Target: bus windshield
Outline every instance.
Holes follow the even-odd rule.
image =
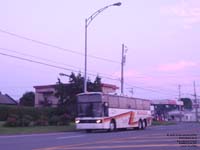
[[[85,94],[83,95],[79,95],[78,98],[78,102],[101,102],[101,95],[97,94],[87,94],[89,95]]]
[[[78,117],[102,117],[102,103],[100,102],[85,102],[81,103],[82,102],[78,103]]]

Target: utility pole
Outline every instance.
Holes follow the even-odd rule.
[[[123,43],[122,46],[122,53],[121,66],[121,95],[125,94],[124,93],[123,88],[124,90],[124,67],[126,60],[126,55],[125,55],[128,49],[127,48]]]
[[[123,86],[124,82],[124,76],[123,78],[124,67],[124,44],[122,44],[122,53],[121,66],[121,95],[123,95],[123,88],[124,84]]]
[[[179,93],[179,97],[178,101],[181,101],[181,85],[179,83],[178,88]],[[181,111],[181,105],[179,105],[179,111]]]
[[[195,109],[196,122],[198,122],[198,105],[197,100],[196,89],[196,85],[194,80],[193,84],[194,90],[194,99],[195,97],[194,101],[195,105],[194,103]]]
[[[181,85],[179,83],[178,87],[179,93],[179,101],[181,98]]]
[[[130,88],[131,97],[132,96],[133,96],[134,93],[133,88]]]
[[[179,93],[179,97],[178,101],[180,102],[181,100],[181,85],[179,83],[178,88]],[[182,123],[182,111],[180,103],[179,102],[179,109],[181,117],[180,115],[180,120]]]

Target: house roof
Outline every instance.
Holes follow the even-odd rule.
[[[168,105],[183,105],[183,102],[182,101],[170,100],[166,100],[168,99],[164,100],[151,100],[151,104],[157,105],[161,104]]]
[[[101,83],[102,87],[111,88],[115,90],[120,88],[118,87],[117,86],[112,84],[102,83],[102,85]]]
[[[53,88],[57,85],[56,84],[52,84],[50,85],[46,85],[34,86],[35,89],[39,89],[48,88]]]
[[[50,88],[55,88],[56,84],[52,84],[50,85],[46,85],[34,86],[35,89],[39,89]],[[102,83],[101,86],[107,88],[111,88],[115,90],[120,88],[118,87],[117,86],[112,84]]]
[[[13,105],[19,104],[16,102],[16,101],[7,94],[3,95],[0,91],[0,104]]]

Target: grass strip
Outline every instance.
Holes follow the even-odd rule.
[[[3,122],[0,122],[0,135],[6,135],[21,134],[25,134],[42,133],[47,133],[60,132],[75,131],[75,124],[73,123],[68,124],[70,125],[56,126],[37,126],[21,127],[5,127],[3,126]]]

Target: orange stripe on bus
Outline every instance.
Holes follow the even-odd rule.
[[[131,115],[130,116],[128,124],[131,125],[137,124],[139,122],[134,122],[135,113],[131,111],[132,112],[128,112],[121,114],[111,117],[107,118],[104,119],[103,122],[108,122],[112,120],[110,119],[118,119],[123,117]]]

